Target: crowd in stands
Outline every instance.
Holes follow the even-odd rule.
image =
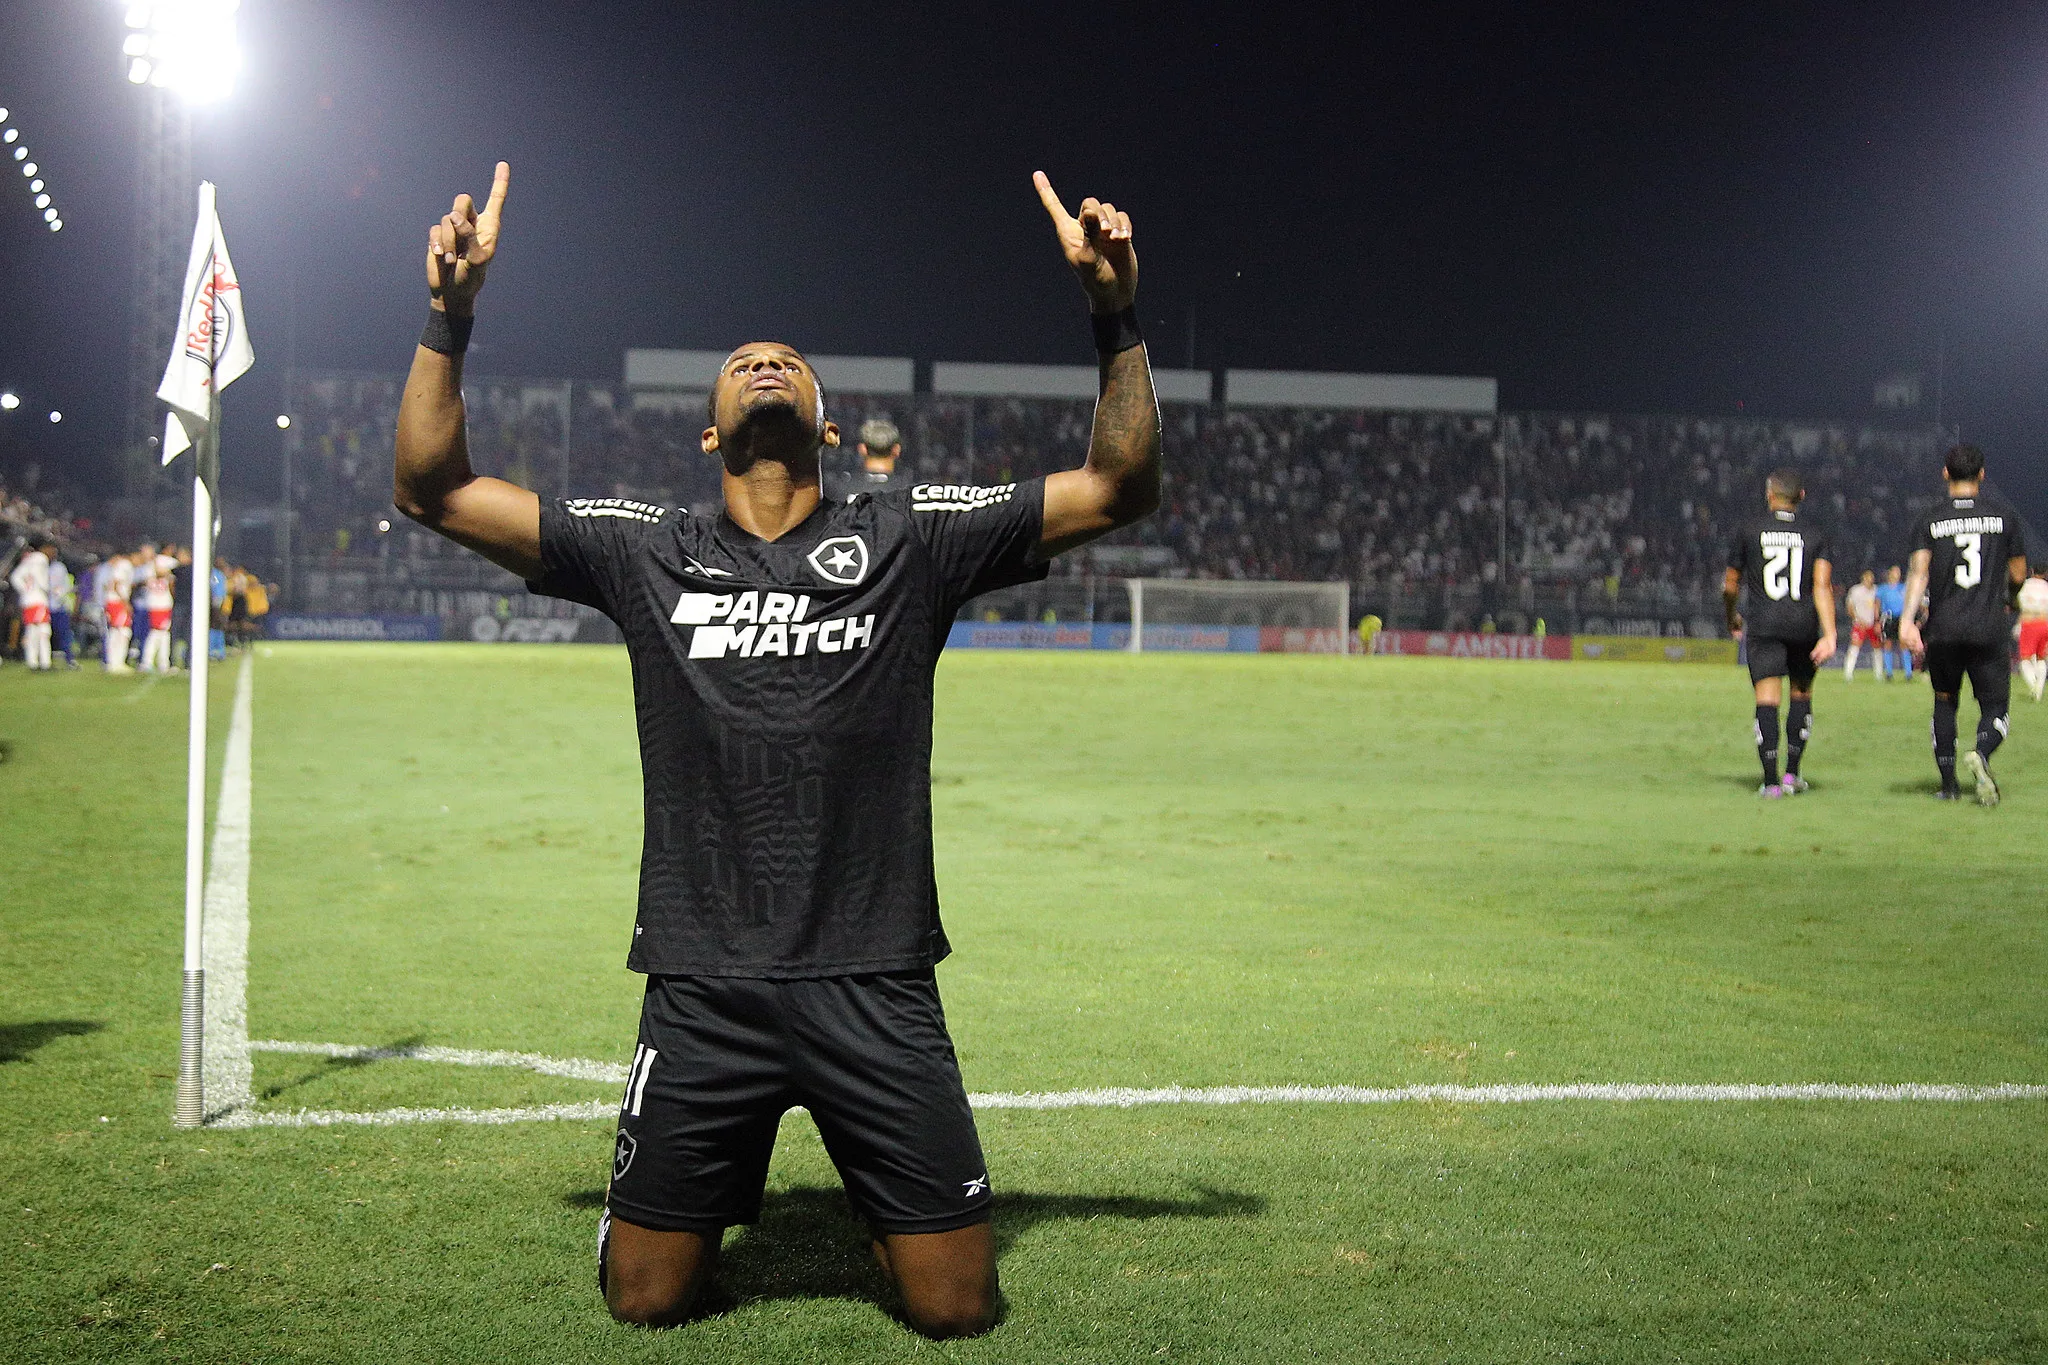
[[[1728,528],[1758,505],[1767,470],[1790,463],[1805,472],[1810,507],[1833,529],[1842,576],[1903,561],[1911,516],[1936,496],[1937,435],[1852,425],[1624,415],[1403,413],[1168,404],[1165,410],[1168,487],[1162,513],[1108,543],[1149,552],[1147,572],[1197,577],[1350,580],[1355,603],[1388,592],[1526,594],[1532,584],[1569,585],[1590,596],[1667,604],[1678,613],[1717,596]],[[701,395],[649,395],[563,381],[473,380],[467,388],[472,465],[546,493],[629,496],[671,506],[716,500],[716,464],[698,448],[704,419]],[[904,468],[923,481],[1000,483],[1077,465],[1085,455],[1093,404],[1065,399],[827,396],[833,417],[850,433],[870,416],[889,416],[904,430]],[[401,382],[394,376],[331,375],[304,380],[292,397],[297,447],[294,492],[304,544],[341,556],[360,552],[377,521],[390,519],[391,442]],[[1057,572],[1084,574],[1091,560],[1071,556]]]

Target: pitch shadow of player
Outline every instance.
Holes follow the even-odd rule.
[[[871,1255],[869,1230],[851,1212],[844,1192],[835,1188],[801,1187],[766,1195],[758,1224],[727,1234],[715,1282],[695,1317],[716,1317],[757,1301],[835,1298],[868,1302],[896,1316],[894,1296]],[[1196,1195],[1189,1199],[999,1192],[992,1210],[998,1258],[1040,1223],[1058,1220],[1196,1218],[1250,1218],[1264,1214],[1266,1197],[1196,1185]],[[602,1190],[567,1194],[563,1203],[581,1210],[603,1206]]]
[[[36,1051],[59,1038],[90,1035],[106,1027],[101,1021],[67,1020],[44,1020],[0,1025],[0,1065],[25,1061]]]
[[[395,1059],[369,1056],[331,1056],[321,1058],[308,1070],[293,1078],[264,1086],[258,1097],[263,1100],[273,1100],[289,1092],[331,1077]],[[396,1052],[424,1044],[424,1036],[417,1034],[385,1042],[379,1050]]]

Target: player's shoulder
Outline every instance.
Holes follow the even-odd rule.
[[[630,525],[659,525],[674,519],[688,519],[688,508],[674,508],[623,497],[600,498],[567,498],[559,500],[558,506],[563,515],[585,522],[614,521]]]

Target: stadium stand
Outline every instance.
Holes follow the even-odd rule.
[[[1096,579],[1127,576],[1349,581],[1353,612],[1416,628],[1528,630],[1539,616],[1556,632],[1717,636],[1724,529],[1755,504],[1766,470],[1790,462],[1806,471],[1810,502],[1834,530],[1844,572],[1903,562],[1910,517],[1934,497],[1938,434],[1845,423],[1788,423],[1644,415],[1385,412],[1168,403],[1166,411],[1169,490],[1160,516],[1060,563],[1054,579],[974,604],[976,619],[1118,619],[1125,594],[1101,589]],[[572,609],[525,598],[510,578],[411,529],[389,506],[390,446],[401,382],[394,376],[304,375],[294,389],[295,501],[304,568],[292,606],[309,611],[411,611],[461,618],[483,611],[545,616]],[[702,395],[637,392],[558,379],[471,381],[470,441],[474,466],[540,490],[698,504],[717,497],[716,468],[699,452]],[[905,430],[905,465],[918,480],[1000,483],[1078,464],[1085,452],[1093,405],[1059,398],[830,395],[834,417],[849,431],[871,415],[888,414]]]

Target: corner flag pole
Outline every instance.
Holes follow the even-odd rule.
[[[208,654],[210,642],[212,537],[214,517],[208,474],[218,469],[220,402],[217,387],[209,384],[209,421],[195,451],[192,535],[193,574],[189,654],[190,682],[188,733],[185,905],[180,1054],[176,1099],[176,1126],[195,1128],[203,1123],[204,958],[203,953],[204,850],[208,700]]]
[[[189,447],[194,449],[191,600],[185,906],[180,1058],[174,1119],[180,1128],[198,1127],[206,1117],[202,1090],[204,1027],[204,843],[209,644],[211,633],[213,547],[219,477],[221,390],[250,368],[254,359],[240,298],[240,288],[219,223],[214,184],[200,183],[198,217],[184,285],[180,319],[158,396],[169,406],[162,457],[166,464]]]

